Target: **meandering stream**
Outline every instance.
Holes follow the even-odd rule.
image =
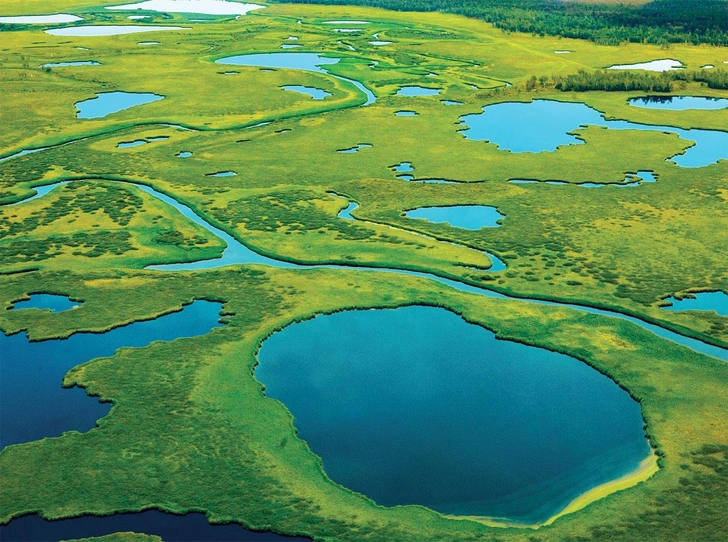
[[[292,263],[262,255],[254,251],[221,229],[214,226],[183,203],[146,185],[129,181],[113,181],[135,186],[175,208],[186,217],[225,241],[227,245],[222,257],[189,263],[154,265],[147,268],[163,271],[185,271],[216,268],[228,265],[249,264],[268,265],[274,267],[297,268],[356,269],[362,272],[389,272],[434,280],[461,291],[498,299],[511,299],[543,305],[566,307],[594,314],[621,319],[632,323],[665,339],[686,347],[696,352],[728,362],[728,350],[675,332],[633,316],[610,310],[591,307],[572,303],[511,296],[436,275],[432,273],[404,269],[388,268],[362,267],[350,265],[304,265]],[[38,193],[14,205],[34,200],[48,193],[56,187],[74,181],[62,181],[38,188]]]

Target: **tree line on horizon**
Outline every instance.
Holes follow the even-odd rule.
[[[728,0],[654,0],[647,4],[638,6],[619,4],[586,4],[556,0],[284,0],[290,3],[367,6],[399,11],[437,11],[462,15],[486,21],[503,30],[590,40],[602,44],[617,44],[625,42],[648,43],[666,45],[673,43],[728,45]]]

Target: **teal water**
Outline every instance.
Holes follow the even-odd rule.
[[[405,172],[410,172],[414,170],[414,167],[413,167],[411,162],[402,162],[389,167],[392,171],[400,173]]]
[[[232,56],[219,59],[216,63],[229,65],[250,66],[265,68],[276,68],[301,70],[327,74],[333,77],[350,83],[366,95],[366,102],[362,105],[368,105],[376,101],[376,96],[360,82],[330,73],[324,66],[336,65],[341,59],[334,57],[326,57],[321,54],[306,52],[294,52],[290,53],[262,53]]]
[[[237,176],[237,172],[233,171],[223,171],[219,172],[206,174],[207,177],[228,177]]]
[[[307,95],[311,97],[315,100],[322,100],[331,95],[331,93],[318,88],[299,85],[287,85],[282,87],[284,90],[291,91]]]
[[[404,117],[414,117],[418,116],[418,113],[414,111],[402,110],[401,111],[397,111],[395,112],[395,116]]]
[[[629,99],[629,104],[633,106],[644,108],[667,110],[674,110],[678,111],[694,109],[703,110],[716,110],[728,108],[728,99],[722,98],[683,96],[646,96]]]
[[[170,138],[166,136],[155,136],[157,137],[152,137],[125,142],[121,142],[117,144],[117,148],[132,148],[145,145],[151,143],[166,140]]]
[[[73,301],[67,296],[52,294],[31,294],[29,299],[13,302],[10,310],[16,310],[29,309],[33,308],[43,310],[49,310],[52,312],[61,312],[78,307],[81,303]]]
[[[702,167],[728,158],[728,132],[722,131],[694,129],[688,130],[667,126],[639,124],[621,120],[606,120],[602,113],[582,103],[535,100],[531,102],[505,102],[483,107],[483,111],[478,114],[463,115],[460,119],[465,128],[461,133],[469,140],[486,141],[497,145],[499,149],[521,153],[525,152],[534,153],[555,151],[559,146],[585,144],[572,133],[583,126],[600,126],[615,130],[639,130],[675,133],[682,139],[696,143],[683,153],[667,158],[682,167]]]
[[[666,298],[665,300],[672,305],[663,307],[663,309],[673,311],[714,311],[720,316],[728,316],[728,293],[720,291],[704,292],[693,294],[688,297],[679,300],[673,297]]]
[[[627,173],[623,183],[599,183],[595,182],[575,183],[568,183],[565,181],[548,181],[533,179],[511,179],[507,182],[515,184],[537,184],[539,183],[564,186],[569,184],[580,187],[587,188],[614,187],[619,188],[640,186],[643,183],[653,183],[657,181],[657,178],[653,171],[641,170],[634,173]]]
[[[344,149],[340,149],[336,151],[343,154],[352,154],[358,152],[359,150],[373,147],[371,146],[373,145],[364,143],[362,144],[357,144],[356,146]]]
[[[82,119],[90,119],[103,118],[111,114],[119,112],[136,106],[150,103],[164,99],[165,97],[151,93],[133,93],[116,91],[112,92],[100,93],[94,98],[78,102],[75,105],[77,109],[77,118]]]
[[[418,86],[404,86],[399,89],[396,94],[398,96],[412,97],[427,96],[431,96],[438,95],[441,91],[441,89],[437,89]]]
[[[45,30],[45,33],[55,36],[70,37],[112,36],[139,33],[180,30],[187,30],[188,28],[173,26],[162,26],[120,25],[90,25],[88,26],[80,26],[60,28]]]
[[[501,219],[505,218],[496,208],[491,206],[471,205],[458,205],[456,206],[426,207],[406,211],[405,215],[410,218],[421,219],[436,223],[447,223],[454,227],[471,230],[478,230],[482,228],[486,228],[499,227]]]
[[[94,61],[74,61],[70,62],[47,63],[40,66],[44,68],[69,67],[92,66],[97,66],[101,63]]]
[[[299,435],[322,458],[325,472],[336,482],[365,495],[382,505],[420,504],[447,514],[491,516],[527,523],[542,522],[586,490],[633,471],[650,452],[644,433],[639,405],[614,382],[574,358],[517,343],[497,340],[492,333],[440,308],[416,306],[392,310],[347,311],[291,325],[267,339],[259,351],[255,377],[266,386],[266,394],[283,402],[292,412]]]

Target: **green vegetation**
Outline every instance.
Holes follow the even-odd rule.
[[[726,130],[728,110],[674,112],[630,107],[627,99],[668,86],[676,94],[726,98],[725,69],[699,70],[728,60],[728,47],[673,44],[667,52],[662,42],[725,43],[723,15],[687,22],[685,3],[664,18],[645,19],[661,2],[626,8],[535,2],[523,4],[462,3],[447,9],[544,36],[505,32],[480,20],[442,13],[407,14],[368,8],[277,4],[238,19],[223,16],[205,24],[189,23],[190,16],[152,13],[152,21],[189,27],[188,31],[112,37],[56,38],[28,26],[0,31],[1,156],[49,145],[67,144],[0,162],[0,305],[38,291],[62,293],[85,302],[79,309],[63,313],[0,310],[0,329],[9,334],[26,329],[31,339],[65,337],[78,330],[97,331],[170,312],[195,299],[221,300],[227,325],[201,337],[123,350],[73,369],[64,380],[115,404],[93,431],[8,447],[0,452],[0,523],[32,511],[53,518],[158,508],[175,512],[204,511],[213,522],[237,521],[249,527],[330,540],[717,540],[725,537],[728,454],[726,365],[661,339],[629,323],[572,310],[460,293],[429,280],[350,269],[285,270],[244,264],[211,271],[166,273],[142,270],[148,265],[219,257],[224,243],[139,187],[146,185],[173,197],[258,252],[290,262],[423,270],[523,298],[551,299],[607,308],[634,315],[714,344],[728,346],[728,319],[711,312],[668,312],[659,308],[666,296],[704,290],[728,290],[728,160],[700,168],[682,168],[667,160],[693,143],[659,131],[615,131],[587,125],[574,132],[585,143],[538,154],[505,152],[490,143],[465,140],[459,118],[497,102],[542,99],[583,102],[610,117],[644,124]],[[610,376],[639,400],[661,468],[650,480],[608,496],[541,529],[494,528],[471,520],[447,518],[419,507],[382,508],[328,480],[318,459],[297,436],[286,407],[267,398],[253,374],[257,347],[267,335],[297,319],[348,308],[393,307],[416,303],[444,306],[506,338],[568,353]],[[362,82],[377,95],[377,103],[361,108],[365,96],[349,83],[321,73],[225,66],[213,62],[228,55],[278,51],[291,35],[304,50],[341,58],[330,73]],[[492,204],[506,217],[499,228],[470,231],[406,218],[402,211],[425,205]],[[76,120],[73,103],[110,90],[159,93],[166,99],[95,120]],[[111,1],[78,0],[27,6],[20,0],[7,0],[1,14],[62,11],[80,14],[90,23],[125,24],[127,13],[103,10]],[[688,70],[657,75],[601,71],[607,66],[668,57],[683,61]],[[658,182],[627,188],[584,189],[579,183],[623,184],[638,170],[653,170]],[[322,22],[345,19],[372,21],[360,34],[342,34]],[[399,180],[390,166],[412,161],[415,179],[448,179],[452,185]],[[415,84],[443,89],[438,97],[396,97],[399,87]],[[280,89],[287,84],[315,86],[333,94],[321,101]],[[102,65],[43,70],[42,63],[94,59]],[[71,180],[36,200],[13,205],[41,185]],[[492,274],[485,250],[504,260],[507,270]],[[397,7],[430,11],[443,5],[417,0]],[[564,37],[571,33],[600,42],[645,41],[617,47]],[[352,200],[359,204],[352,222],[336,216]],[[561,180],[566,185],[508,183],[512,179]],[[121,149],[119,143],[164,136],[169,139]],[[102,540],[146,540],[145,535],[121,533]],[[238,171],[235,177],[208,178],[209,172]],[[363,143],[372,146],[351,154],[336,152]],[[416,110],[417,117],[396,117],[398,110]],[[137,45],[146,38],[161,42],[153,48]],[[372,46],[373,34],[393,45]]]

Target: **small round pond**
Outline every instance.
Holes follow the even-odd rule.
[[[574,497],[635,470],[650,453],[638,404],[611,380],[572,357],[513,342],[497,340],[493,333],[441,308],[414,306],[397,309],[346,311],[294,324],[268,338],[259,351],[256,378],[265,385],[267,395],[283,402],[291,410],[300,436],[323,461],[324,470],[335,482],[362,493],[381,505],[420,504],[447,514],[497,517],[530,524],[542,522],[563,509]]]
[[[478,205],[458,205],[454,206],[424,207],[407,211],[406,216],[410,218],[422,219],[435,223],[446,223],[454,227],[471,230],[478,230],[482,228],[488,228],[499,227],[502,219],[505,218],[495,207]]]

